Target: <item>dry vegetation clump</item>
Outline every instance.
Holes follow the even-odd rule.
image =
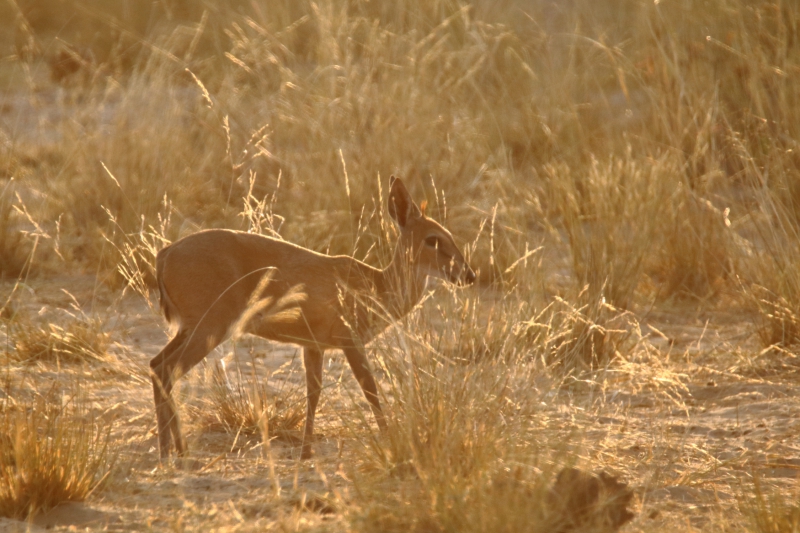
[[[429,310],[421,311],[413,325],[413,331],[420,336],[422,345],[453,361],[463,364],[484,360],[499,359],[508,363],[521,362],[547,372],[560,379],[570,376],[586,376],[605,368],[616,358],[621,358],[631,350],[639,325],[634,314],[614,306],[605,300],[605,284],[595,286],[587,284],[568,299],[558,296],[543,298],[539,291],[541,261],[532,259],[529,265],[519,262],[501,287],[491,293],[476,295],[450,289],[446,299],[441,296],[445,289],[440,289],[438,301],[429,304]]]
[[[24,519],[40,511],[47,510],[63,502],[84,500],[105,482],[113,466],[117,451],[108,426],[104,427],[90,415],[80,394],[70,398],[61,396],[57,393],[36,394],[32,400],[24,400],[10,387],[3,399],[0,417],[4,438],[0,440],[0,516]]]
[[[207,129],[194,113],[203,114],[204,107],[189,108],[189,103],[197,103],[191,85],[176,85],[160,73],[163,66],[155,65],[155,74],[147,71],[128,81],[125,93],[117,95],[98,94],[96,103],[76,111],[74,121],[63,125],[61,145],[73,145],[69,159],[54,166],[43,168],[40,174],[44,178],[42,194],[48,199],[50,212],[62,214],[61,229],[68,263],[81,256],[100,263],[104,270],[115,270],[118,258],[106,240],[119,247],[124,243],[123,235],[135,233],[147,227],[142,221],[156,222],[167,198],[180,207],[181,219],[219,220],[226,207],[226,192],[231,179],[231,164],[226,156],[226,139],[221,128],[210,136],[201,134]],[[212,180],[202,185],[185,187],[203,174]],[[51,173],[71,175],[72,180],[48,179]],[[164,117],[171,117],[172,126],[165,126]],[[218,127],[215,116],[206,119]],[[170,235],[174,239],[177,235],[175,227]],[[112,106],[113,114],[105,110]]]
[[[677,170],[666,157],[656,161],[639,162],[632,158],[629,150],[626,157],[604,163],[593,161],[588,174],[575,176],[565,164],[547,167],[546,196],[551,199],[553,208],[560,212],[572,254],[575,282],[579,291],[586,288],[588,297],[594,300],[604,299],[612,305],[625,309],[633,304],[638,285],[642,279],[647,259],[653,256],[653,245],[657,240],[668,210],[665,200]]]
[[[387,387],[392,409],[386,411],[388,430],[384,435],[358,437],[365,449],[364,458],[371,469],[402,480],[403,490],[388,492],[384,500],[363,499],[353,513],[353,524],[358,531],[414,531],[480,530],[496,514],[484,512],[489,506],[507,503],[507,497],[526,498],[530,521],[541,512],[535,497],[544,490],[527,467],[520,472],[518,489],[524,485],[526,490],[509,490],[509,484],[491,482],[493,477],[502,475],[504,462],[514,450],[513,439],[521,437],[524,430],[517,417],[507,416],[516,409],[527,409],[528,405],[516,406],[509,397],[509,374],[505,370],[519,357],[511,343],[503,344],[504,331],[487,329],[483,338],[472,329],[478,319],[475,301],[452,290],[445,300],[436,303],[436,309],[407,317],[373,343],[374,352],[383,374],[382,382]],[[373,492],[376,481],[365,478],[362,491]],[[410,512],[396,513],[398,507],[407,508]],[[480,525],[474,521],[482,516]]]
[[[68,318],[58,321],[53,317],[33,317],[18,315],[12,318],[6,325],[10,348],[6,352],[6,357],[11,361],[26,363],[66,363],[99,362],[108,360],[107,351],[110,345],[110,336],[104,329],[104,322],[101,318],[65,313]]]
[[[757,332],[764,346],[768,348],[775,347],[783,349],[794,349],[800,342],[800,311],[797,307],[796,299],[791,297],[797,293],[792,293],[790,297],[781,296],[777,293],[760,286],[756,286],[751,289],[750,295],[758,312],[758,318]]]
[[[794,500],[786,498],[786,494],[778,491],[770,493],[765,493],[764,488],[756,481],[752,490],[748,490],[746,495],[743,495],[739,505],[743,507],[745,515],[749,519],[752,530],[758,533],[785,533],[796,531],[800,528],[800,508]]]
[[[614,359],[627,351],[630,338],[637,327],[636,319],[632,315],[614,307],[601,299],[592,299],[587,288],[577,296],[582,305],[577,307],[560,298],[531,320],[524,324],[523,328],[529,341],[541,353],[540,357],[552,369],[563,375],[578,376],[585,373],[606,368]]]
[[[234,435],[255,436],[296,440],[299,436],[298,429],[305,418],[305,399],[298,386],[290,384],[286,379],[281,380],[278,387],[270,386],[267,379],[260,380],[255,376],[245,377],[240,368],[237,375],[231,376],[224,364],[217,364],[213,370],[208,400],[209,408],[205,423],[209,429],[219,428]],[[282,373],[277,371],[273,377]]]
[[[414,338],[409,338],[393,351],[381,350],[381,358],[393,403],[388,415],[389,430],[380,440],[364,439],[367,461],[392,478],[401,478],[402,490],[387,491],[382,499],[366,498],[359,502],[352,521],[356,529],[366,531],[492,531],[513,530],[542,521],[545,480],[538,474],[536,453],[531,449],[531,437],[524,421],[534,407],[515,394],[507,370],[508,363],[498,358],[487,358],[467,365],[437,353]],[[388,481],[364,481],[361,490],[370,493]],[[508,465],[514,465],[514,474],[508,479]],[[397,513],[398,508],[408,509],[402,513]]]
[[[606,526],[612,532],[632,516],[618,523],[607,517],[605,503],[586,503],[584,512],[570,506],[569,513],[548,503],[548,485],[558,467],[579,451],[571,447],[569,431],[553,425],[542,412],[542,392],[533,383],[558,390],[567,380],[547,378],[556,366],[588,382],[592,380],[592,358],[577,362],[573,351],[603,349],[574,331],[581,312],[572,308],[568,319],[558,317],[566,311],[548,306],[532,317],[535,305],[510,295],[488,310],[478,305],[478,300],[452,289],[449,294],[400,324],[391,326],[388,334],[377,341],[376,356],[382,368],[392,410],[387,410],[388,432],[379,438],[359,437],[366,451],[364,462],[393,479],[402,479],[402,490],[390,493],[380,502],[368,497],[359,502],[352,521],[362,531],[571,531],[577,527]],[[378,490],[371,480],[363,480],[362,491]],[[561,432],[559,445],[548,439],[551,431]],[[604,498],[587,494],[600,489],[588,487],[584,498]],[[606,336],[612,333],[594,324],[593,329]],[[624,510],[631,496],[630,491],[620,509]]]
[[[138,231],[125,233],[120,226],[116,224],[116,220],[112,215],[111,220],[115,223],[116,229],[108,240],[118,255],[117,273],[119,281],[124,285],[123,292],[131,291],[141,296],[147,302],[151,309],[156,309],[156,305],[151,297],[151,289],[156,289],[156,257],[159,250],[171,242],[166,235],[170,226],[171,207],[165,197],[162,211],[157,217],[157,226],[140,227]]]
[[[764,347],[776,347],[780,349],[795,349],[800,343],[800,273],[800,249],[798,245],[798,229],[794,220],[795,213],[787,209],[779,195],[766,191],[760,197],[760,211],[764,216],[759,217],[758,224],[761,238],[750,262],[751,271],[744,281],[744,293],[757,313],[756,331]]]
[[[735,237],[729,229],[730,223],[727,212],[716,208],[709,200],[693,192],[684,184],[678,184],[673,195],[669,199],[672,204],[661,221],[661,238],[657,241],[662,247],[662,254],[657,256],[658,264],[655,268],[654,279],[661,281],[660,296],[677,296],[704,300],[719,292],[722,286],[733,278],[736,272],[736,263],[741,259],[737,255]]]
[[[80,102],[63,102],[65,112],[46,125],[55,141],[37,148],[44,156],[24,181],[45,200],[33,210],[40,220],[62,218],[63,251],[69,262],[98,262],[113,272],[124,237],[156,223],[167,195],[173,215],[164,235],[170,241],[194,225],[240,227],[240,197],[275,198],[287,223],[280,230],[287,239],[335,253],[370,250],[380,239],[380,218],[367,215],[381,201],[367,196],[375,177],[397,171],[420,185],[457,234],[470,241],[483,220],[491,218],[493,227],[474,243],[483,281],[498,280],[532,240],[528,228],[543,224],[563,233],[572,250],[577,288],[605,286],[607,302],[626,309],[637,290],[645,297],[682,295],[705,299],[730,281],[739,257],[722,214],[728,208],[735,223],[751,206],[746,199],[753,187],[775,188],[793,206],[795,97],[791,82],[796,73],[796,21],[791,10],[764,2],[705,7],[690,17],[696,24],[684,24],[691,3],[651,4],[625,0],[609,0],[606,7],[575,1],[567,11],[553,11],[544,4],[375,3],[275,2],[268,13],[233,1],[216,5],[205,15],[196,7],[167,8],[162,18],[132,17],[128,33],[108,30],[96,63],[109,67],[91,83]],[[19,22],[35,41],[50,27],[44,16],[21,5]],[[26,148],[28,136],[45,134],[19,118],[13,125],[13,147]],[[106,21],[115,19],[109,8],[84,0],[82,10]],[[145,31],[155,32],[131,53],[126,42]],[[541,190],[540,210],[525,204]],[[353,228],[367,224],[357,248]],[[98,44],[66,42],[75,49]],[[105,247],[105,234],[117,247]],[[366,258],[379,263],[381,253]]]
[[[757,476],[752,479],[752,486],[742,487],[739,504],[751,525],[753,531],[759,533],[786,533],[798,531],[800,527],[800,506],[796,503],[796,499],[780,491],[770,491],[764,487],[763,482]]]

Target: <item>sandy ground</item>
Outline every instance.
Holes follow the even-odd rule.
[[[121,443],[121,453],[108,484],[85,502],[65,504],[26,523],[2,519],[0,531],[87,530],[127,531],[298,528],[347,530],[347,510],[340,504],[355,499],[358,487],[346,459],[358,453],[351,437],[355,420],[367,410],[341,356],[328,357],[325,373],[326,387],[318,414],[320,436],[314,461],[299,461],[297,439],[278,439],[265,448],[257,438],[246,438],[207,429],[202,423],[210,373],[216,361],[263,378],[283,367],[287,386],[302,387],[303,373],[298,348],[249,339],[223,346],[182,381],[179,398],[192,457],[180,466],[159,466],[148,362],[168,340],[164,321],[137,296],[119,297],[87,278],[54,279],[25,286],[25,307],[44,316],[73,300],[60,289],[67,287],[86,310],[104,317],[115,342],[111,350],[115,360],[104,368],[89,365],[61,370],[48,365],[15,368],[11,371],[41,387],[78,380],[98,415],[114,426],[114,438]],[[559,390],[541,390],[541,417],[549,420],[547,432],[560,426],[563,438],[579,439],[587,462],[621,475],[637,491],[636,519],[625,531],[715,529],[740,514],[738,496],[755,475],[766,485],[795,495],[800,464],[800,368],[789,354],[758,354],[748,323],[735,313],[711,312],[688,316],[683,308],[670,312],[652,313],[644,323],[638,354],[609,370],[604,390],[566,387]]]

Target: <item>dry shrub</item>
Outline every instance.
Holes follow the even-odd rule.
[[[525,511],[516,511],[519,521],[504,515],[509,524],[532,520],[541,512],[535,496],[545,489],[531,464],[532,456],[516,455],[530,439],[524,417],[532,412],[533,395],[524,394],[517,388],[525,379],[510,370],[523,357],[515,336],[501,325],[503,313],[512,311],[499,304],[487,320],[496,322],[493,327],[483,328],[484,336],[474,329],[477,324],[486,325],[487,318],[474,295],[455,289],[391,326],[388,332],[374,341],[370,347],[382,371],[390,400],[385,411],[388,429],[378,440],[365,436],[357,436],[367,452],[360,456],[370,468],[404,480],[402,490],[392,492],[380,500],[362,498],[352,516],[355,529],[367,531],[460,531],[497,530],[501,509],[510,510],[509,501],[526,502]],[[518,476],[524,491],[502,481],[505,464],[513,458],[522,462]],[[413,511],[397,514],[398,505]]]
[[[771,291],[761,286],[755,285],[747,289],[747,293],[758,312],[756,330],[763,346],[768,347],[779,347],[785,349],[795,349],[800,343],[800,311],[798,307],[797,292],[793,293],[791,299]]]
[[[630,334],[626,329],[614,329],[609,315],[613,316],[619,311],[601,301],[588,304],[582,308],[566,310],[560,318],[563,320],[560,325],[565,334],[555,336],[554,351],[549,363],[566,374],[575,374],[605,368],[618,353],[619,346]]]
[[[44,362],[49,363],[66,363],[99,362],[108,360],[107,350],[110,344],[110,335],[103,330],[103,324],[100,319],[81,315],[67,314],[67,320],[59,324],[48,320],[34,319],[24,316],[16,316],[8,325],[8,332],[13,350],[7,352],[7,357],[14,361],[26,363]]]
[[[58,166],[46,167],[42,177],[50,212],[63,213],[62,229],[68,261],[84,261],[101,262],[105,268],[115,267],[117,258],[107,255],[114,249],[107,245],[106,239],[113,239],[112,243],[121,247],[124,234],[134,233],[154,223],[162,212],[165,196],[181,207],[181,218],[196,217],[201,220],[219,220],[225,213],[228,188],[232,179],[230,163],[226,155],[226,139],[221,126],[213,116],[208,119],[219,129],[206,136],[205,126],[196,119],[196,114],[203,114],[203,105],[193,86],[175,82],[163,64],[152,66],[153,72],[144,72],[131,79],[120,94],[96,93],[94,104],[75,111],[72,122],[60,124],[61,148],[70,152],[70,157]],[[52,178],[53,174],[71,176],[69,180]],[[202,183],[197,182],[198,176],[205,176]]]
[[[286,194],[279,200],[286,220],[298,220],[299,229],[287,224],[284,237],[336,253],[352,252],[352,231],[330,236],[330,224],[351,229],[362,215],[360,205],[372,210],[375,176],[397,172],[410,178],[413,189],[422,184],[432,205],[436,189],[448,191],[447,206],[458,208],[465,194],[486,200],[483,212],[490,211],[495,200],[484,192],[495,178],[465,184],[462,176],[486,175],[485,161],[498,149],[487,145],[487,131],[497,143],[497,120],[472,103],[486,99],[505,106],[495,111],[506,118],[520,114],[512,102],[526,102],[525,88],[533,88],[526,66],[523,43],[504,28],[473,20],[469,9],[430,10],[442,18],[429,25],[428,17],[412,18],[420,27],[398,29],[400,20],[383,25],[363,15],[374,8],[363,6],[352,10],[330,3],[301,7],[294,25],[281,27],[283,11],[262,25],[256,18],[243,20],[231,30],[233,71],[225,83],[239,88],[246,97],[271,102],[258,107],[257,115],[241,119],[270,124],[269,160],[280,167]],[[465,224],[477,229],[480,215],[458,216],[457,235]],[[327,232],[317,236],[311,227],[320,217]],[[375,219],[365,246],[369,247],[378,233]],[[314,194],[317,183],[326,183],[326,194]],[[374,9],[391,9],[386,3]]]
[[[612,157],[606,164],[594,160],[586,176],[576,176],[567,165],[546,166],[542,187],[543,204],[550,205],[566,233],[572,254],[574,280],[579,290],[587,287],[591,299],[603,299],[620,309],[629,309],[635,303],[637,294],[652,297],[656,294],[641,294],[643,275],[648,274],[654,282],[660,298],[682,295],[705,298],[718,289],[721,281],[729,279],[736,257],[736,250],[727,212],[717,208],[708,200],[690,188],[682,176],[683,168],[669,152],[656,159],[637,161],[629,150],[623,158]]]
[[[47,122],[32,124],[19,120],[14,135],[20,138],[21,148],[32,139],[49,139],[45,150],[49,155],[33,162],[37,171],[26,177],[24,185],[36,193],[37,204],[31,208],[36,220],[58,220],[63,254],[67,264],[92,265],[102,276],[115,271],[119,254],[130,235],[160,224],[166,203],[178,224],[164,229],[172,241],[183,226],[235,225],[240,200],[247,192],[248,178],[255,168],[263,176],[267,175],[265,167],[257,165],[262,158],[265,135],[258,124],[251,130],[238,127],[222,106],[212,101],[205,87],[165,50],[175,45],[168,38],[142,57],[136,68],[123,82],[105,76],[86,90],[79,102],[60,102],[64,109]],[[53,234],[52,221],[42,225]]]
[[[111,3],[100,0],[76,0],[67,4],[57,0],[16,0],[0,6],[0,18],[16,23],[7,25],[9,30],[17,29],[13,38],[0,31],[0,42],[4,54],[15,52],[23,59],[30,62],[42,57],[50,62],[52,81],[69,82],[79,69],[72,62],[86,61],[86,55],[92,58],[91,65],[103,75],[124,76],[136,68],[142,56],[152,50],[152,40],[163,34],[178,34],[183,37],[168,50],[162,48],[161,53],[171,53],[187,62],[199,55],[215,54],[219,45],[216,38],[235,13],[245,2],[234,0],[219,1],[213,4],[182,1],[160,2],[156,4],[138,0],[121,3]],[[78,51],[81,57],[68,60],[60,53],[65,47]],[[205,30],[196,36],[198,25]]]
[[[747,269],[741,288],[744,295],[756,312],[756,332],[765,347],[775,346],[783,349],[796,348],[800,342],[800,246],[798,246],[800,231],[794,222],[795,212],[787,207],[779,195],[767,190],[760,197],[760,206],[763,216],[757,219],[756,225],[761,238],[758,246],[747,258]]]
[[[532,305],[513,293],[495,302],[489,312],[469,290],[453,290],[395,325],[372,345],[384,375],[391,407],[386,410],[388,429],[379,440],[359,436],[368,453],[361,456],[368,466],[403,480],[396,491],[381,490],[382,499],[361,498],[351,516],[355,529],[366,531],[550,531],[570,523],[572,515],[554,511],[546,493],[554,462],[551,456],[563,457],[571,452],[559,439],[559,445],[548,440],[546,415],[539,419],[541,399],[532,381],[547,370],[537,362],[567,342],[557,336],[568,329],[561,324],[533,324],[554,315],[550,307],[531,320]],[[587,509],[577,522],[601,524],[607,519],[604,503]],[[372,491],[356,482],[366,496]],[[529,335],[537,327],[540,337]]]
[[[554,370],[563,375],[579,375],[605,368],[616,358],[622,355],[636,325],[636,320],[632,315],[616,308],[602,300],[592,299],[586,288],[579,296],[580,305],[573,305],[559,297],[533,320],[525,325],[526,333],[532,343],[539,348],[543,360]]]
[[[280,380],[277,388],[269,386],[267,379],[260,381],[254,376],[244,377],[240,368],[237,376],[230,376],[224,364],[216,364],[211,378],[210,407],[205,422],[206,426],[211,429],[219,428],[231,434],[247,436],[255,436],[262,435],[266,419],[268,436],[280,438],[297,438],[297,430],[305,418],[305,406],[304,397],[298,386],[290,384],[284,377]],[[278,369],[272,377],[283,375],[283,369]]]
[[[438,354],[417,339],[408,339],[406,349],[394,354],[381,349],[381,358],[393,401],[386,413],[389,428],[380,442],[365,439],[367,449],[366,460],[391,475],[406,478],[402,490],[386,493],[380,500],[368,499],[360,503],[352,518],[356,529],[366,531],[502,531],[540,520],[542,514],[541,497],[545,487],[532,463],[533,457],[516,455],[514,451],[524,449],[528,440],[519,411],[525,412],[531,407],[509,397],[509,372],[501,359],[486,359],[466,365]],[[506,482],[505,464],[520,462],[513,484]],[[406,512],[398,513],[397,508],[405,508]]]
[[[34,513],[47,510],[65,501],[83,501],[99,488],[108,476],[117,454],[110,436],[110,425],[103,426],[89,414],[82,397],[64,398],[52,393],[47,396],[38,395],[31,401],[16,402],[11,395],[4,397],[0,419],[5,437],[0,441],[0,516],[23,519]]]
[[[716,207],[708,200],[695,193],[682,183],[678,183],[674,192],[667,200],[670,204],[661,223],[657,243],[658,249],[649,268],[654,279],[660,286],[659,297],[681,296],[704,299],[712,295],[720,289],[723,282],[732,278],[738,258],[737,238],[731,230],[727,212]]]
[[[560,212],[572,253],[575,282],[580,291],[587,286],[590,299],[603,299],[617,307],[625,309],[631,305],[642,275],[646,259],[653,254],[653,243],[661,225],[666,207],[664,200],[667,185],[675,169],[668,158],[664,157],[656,161],[636,162],[629,151],[625,158],[612,158],[606,163],[594,161],[587,175],[576,176],[564,165],[547,167],[545,187],[554,207]]]
[[[789,143],[784,137],[773,141],[777,144],[766,162],[763,172],[757,172],[759,186],[766,182],[769,190],[773,193],[773,201],[777,203],[776,207],[783,215],[785,220],[781,224],[777,221],[773,224],[777,228],[781,228],[784,224],[788,225],[789,233],[800,227],[800,180],[796,179],[800,171],[800,151],[794,143]]]
[[[247,193],[244,197],[242,211],[238,214],[247,224],[247,231],[252,233],[265,234],[274,238],[281,239],[280,230],[285,218],[275,213],[275,208],[277,200],[277,193],[280,188],[280,173],[275,185],[275,190],[270,194],[259,198],[256,194],[255,190],[256,182],[256,175],[251,173],[249,181],[249,188]]]
[[[753,241],[743,248],[743,257],[739,289],[756,312],[755,329],[764,346],[785,349],[797,345],[800,340],[800,277],[797,273],[800,266],[800,250],[797,244],[799,236],[796,167],[798,161],[792,149],[785,150],[779,139],[764,138],[760,150],[766,149],[774,155],[762,166],[756,162],[760,160],[742,135],[737,135],[734,140],[738,151],[738,155],[753,183],[750,223]]]
[[[170,231],[171,225],[172,206],[165,197],[161,212],[157,216],[158,226],[141,227],[138,231],[127,233],[116,223],[116,219],[110,214],[111,220],[117,227],[116,231],[108,239],[109,244],[114,248],[118,256],[117,273],[119,278],[112,278],[108,281],[119,279],[124,283],[123,293],[130,290],[144,298],[151,310],[157,310],[156,306],[151,299],[151,289],[156,289],[156,259],[158,251],[168,245],[170,241],[167,236]]]
[[[776,145],[787,142],[797,131],[798,93],[792,88],[798,76],[796,69],[800,47],[796,37],[798,31],[796,14],[789,5],[763,0],[752,2],[739,0],[726,4],[710,4],[699,10],[690,0],[668,3],[646,3],[633,13],[628,29],[639,45],[630,49],[637,88],[645,90],[652,104],[653,121],[646,124],[654,137],[683,151],[689,168],[688,177],[708,178],[718,167],[730,176],[744,168],[736,153],[736,141],[743,143],[756,160],[766,164],[771,156],[780,155]],[[730,130],[736,133],[737,139],[727,139]]]
[[[783,490],[770,489],[764,486],[763,479],[756,475],[752,478],[752,485],[743,483],[737,497],[739,501],[739,506],[750,524],[751,530],[757,533],[793,533],[800,530],[800,507],[797,503],[796,494],[790,496]]]
[[[661,240],[664,252],[653,274],[663,284],[664,295],[681,294],[704,298],[714,294],[736,269],[742,252],[735,233],[729,230],[726,208],[742,214],[759,208],[757,199],[765,191],[779,192],[779,202],[796,212],[796,143],[798,128],[797,64],[800,54],[796,13],[785,5],[767,1],[749,2],[737,1],[730,4],[714,4],[698,11],[688,2],[650,4],[641,10],[642,24],[631,25],[632,33],[646,45],[633,51],[637,77],[650,102],[651,125],[650,140],[676,149],[675,159],[681,166],[678,187],[671,192],[663,230],[666,238]],[[685,24],[689,12],[694,24]]]
[[[429,321],[436,337],[426,341],[442,354],[453,360],[474,361],[498,358],[510,364],[528,365],[561,380],[569,376],[585,376],[607,368],[615,359],[624,358],[633,346],[638,330],[637,318],[633,313],[616,307],[605,300],[605,285],[592,289],[585,285],[573,298],[545,297],[539,289],[544,283],[540,260],[531,260],[527,266],[522,256],[501,291],[488,291],[479,296],[466,296],[470,291],[455,291],[450,299],[437,303]],[[448,317],[444,323],[438,317]]]
[[[468,289],[461,290],[450,287],[438,292],[438,300],[430,302],[417,319],[419,323],[413,325],[427,346],[453,362],[464,364],[497,359],[510,363],[528,357],[528,342],[519,335],[519,325],[532,311],[535,301],[526,301],[514,294],[514,287],[496,298],[484,298]]]
[[[389,466],[404,468],[409,465],[420,477],[427,478],[432,485],[447,485],[446,479],[435,479],[442,475],[467,479],[485,470],[497,457],[505,400],[506,376],[496,367],[504,365],[499,360],[494,360],[466,365],[427,353],[422,357],[414,354],[409,361],[384,361],[394,399],[389,419],[388,448],[385,459]],[[475,394],[484,396],[484,401],[476,402]],[[415,353],[422,353],[424,349],[414,349]]]

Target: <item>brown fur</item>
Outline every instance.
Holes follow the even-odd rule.
[[[400,236],[392,262],[382,271],[347,256],[329,256],[283,241],[260,235],[227,230],[207,230],[186,237],[161,250],[157,256],[157,279],[164,317],[178,325],[178,333],[151,362],[161,456],[168,456],[173,438],[179,455],[186,451],[175,406],[170,395],[174,382],[229,336],[232,329],[245,317],[244,331],[272,340],[297,344],[303,347],[308,391],[308,403],[302,457],[310,457],[315,412],[321,389],[323,353],[328,349],[342,349],[372,408],[379,427],[385,427],[374,380],[362,348],[386,327],[386,318],[400,318],[418,303],[429,274],[459,284],[473,283],[475,276],[447,230],[424,215],[414,203],[402,182],[392,177],[388,210],[400,228]],[[281,312],[281,306],[293,306],[292,313]]]

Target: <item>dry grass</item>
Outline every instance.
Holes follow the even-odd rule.
[[[424,338],[403,335],[394,350],[379,350],[392,401],[388,432],[379,441],[365,440],[366,461],[397,481],[403,489],[387,492],[383,499],[366,498],[355,510],[354,526],[361,531],[513,531],[543,523],[546,515],[543,496],[547,479],[537,467],[543,461],[528,424],[535,412],[534,396],[517,389],[526,381],[510,365],[517,361],[494,357],[468,362],[464,359],[445,355],[448,351]],[[390,481],[373,477],[357,482],[361,490],[371,494]],[[452,341],[446,334],[431,341]]]
[[[0,193],[0,276],[15,278],[22,275],[28,258],[23,237],[15,223],[18,215],[13,208],[16,198],[14,197],[15,185],[13,179],[8,179]]]
[[[107,350],[110,344],[109,334],[103,330],[104,323],[98,317],[78,316],[63,312],[67,316],[56,323],[50,316],[45,319],[38,317],[15,316],[7,325],[7,333],[12,349],[6,352],[8,360],[26,363],[66,363],[95,362],[108,360]]]
[[[91,417],[81,396],[64,397],[57,394],[37,395],[31,400],[22,399],[28,395],[10,388],[3,400],[2,424],[5,435],[0,444],[0,516],[25,519],[41,511],[46,511],[64,502],[85,500],[105,482],[116,458],[116,444],[111,438],[110,427]]]
[[[240,367],[238,373],[229,373],[224,364],[218,364],[213,370],[209,401],[210,407],[206,424],[209,429],[221,429],[235,435],[264,437],[264,423],[266,422],[266,437],[297,440],[300,434],[298,430],[305,417],[305,400],[297,386],[280,379],[281,371],[276,373],[278,377],[273,380],[278,382],[278,386],[270,386],[266,380],[259,380],[254,376],[244,378]]]
[[[763,481],[756,476],[753,480],[753,487],[746,490],[747,498],[743,498],[740,504],[752,526],[752,530],[759,533],[779,533],[794,532],[800,530],[800,510],[794,498],[787,498],[786,494],[778,491],[768,492],[764,489]]]
[[[759,217],[760,244],[757,256],[749,258],[752,272],[746,281],[745,292],[757,313],[757,325],[756,330],[765,347],[777,347],[781,349],[792,349],[800,343],[800,276],[798,269],[800,265],[800,251],[798,247],[798,229],[794,222],[795,211],[787,209],[780,194],[766,191],[759,197],[762,217]]]
[[[785,531],[794,527],[795,462],[797,349],[800,344],[800,185],[800,12],[792,2],[731,0],[719,2],[619,0],[551,2],[508,0],[254,2],[128,2],[13,0],[0,6],[0,276],[20,281],[1,292],[8,383],[50,384],[54,365],[20,365],[21,361],[85,362],[65,371],[98,377],[89,387],[98,404],[127,411],[121,434],[111,437],[134,459],[126,476],[112,472],[104,506],[121,510],[129,529],[484,531],[555,530],[546,495],[562,465],[612,471],[637,487],[637,516],[627,530]],[[327,362],[319,457],[311,466],[292,460],[292,440],[277,440],[267,457],[202,441],[191,449],[203,465],[197,473],[156,468],[146,361],[164,344],[157,321],[129,298],[111,299],[132,309],[130,332],[108,327],[115,308],[89,315],[87,297],[62,314],[41,292],[50,281],[66,286],[79,275],[95,277],[110,291],[130,291],[152,302],[153,261],[159,247],[203,227],[232,227],[276,236],[324,252],[350,254],[373,265],[386,265],[396,231],[384,213],[386,177],[399,174],[463,246],[480,279],[478,287],[457,292],[439,286],[425,304],[375,342],[370,359],[379,370],[391,430],[384,436],[372,435],[359,391],[335,355]],[[293,386],[274,395],[265,379],[228,373],[186,387],[198,395],[200,425],[253,432],[266,409],[272,435],[293,428],[302,417]],[[32,403],[29,410],[4,409],[5,436],[35,419],[41,432],[63,419]],[[300,364],[279,351],[258,362],[269,376],[286,362],[286,383],[302,382]],[[112,341],[131,354],[124,362],[105,358]],[[46,446],[14,436],[2,445]],[[762,480],[757,488],[740,481],[751,474]],[[100,379],[99,364],[120,366]],[[195,488],[212,478],[213,492]]]

